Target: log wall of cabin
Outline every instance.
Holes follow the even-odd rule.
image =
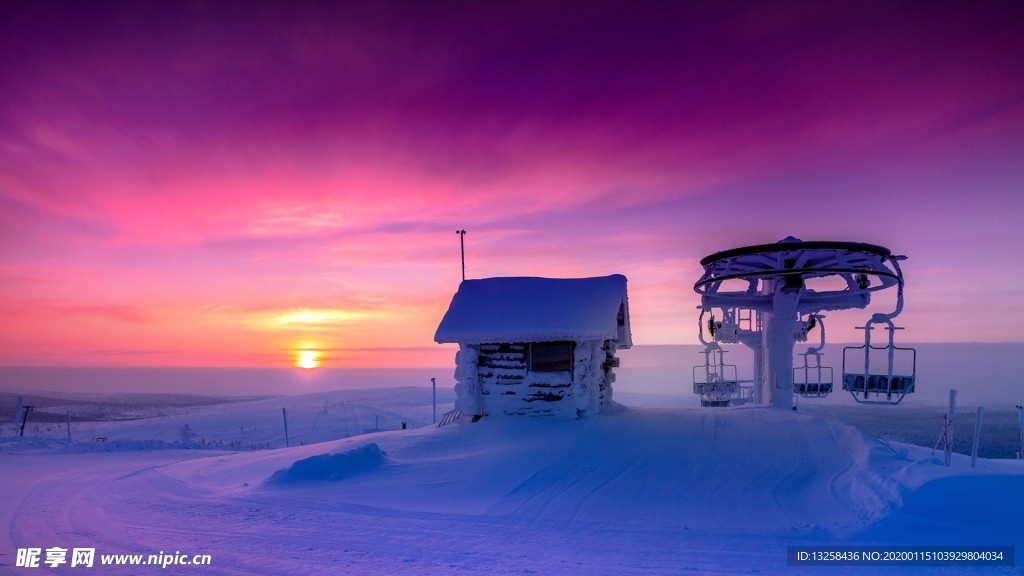
[[[572,402],[573,384],[572,372],[538,372],[529,370],[529,343],[495,343],[481,345],[477,369],[485,408],[489,413],[551,415],[570,412],[575,415],[575,407]]]
[[[461,345],[457,356],[456,383],[456,405],[464,414],[555,415],[575,417],[581,414],[596,414],[610,405],[615,375],[612,370],[618,364],[614,354],[617,348],[616,340],[575,342],[572,370],[560,372],[531,371],[529,363],[529,343],[498,343],[475,345]]]
[[[618,366],[618,360],[615,356],[615,352],[618,348],[615,340],[578,342],[575,355],[575,369],[574,396],[578,412],[583,413],[599,413],[612,404],[612,384],[615,380],[614,367]]]
[[[616,380],[616,375],[612,369],[619,366],[619,359],[614,355],[618,348],[616,341],[605,341],[602,347],[600,356],[602,361],[601,365],[603,376],[600,381],[598,396],[599,410],[611,405],[613,392],[613,384]]]
[[[471,344],[460,344],[460,350],[456,353],[455,388],[456,397],[455,408],[465,416],[483,414],[478,373],[479,346]]]

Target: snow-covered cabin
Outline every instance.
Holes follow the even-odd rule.
[[[571,416],[598,413],[612,406],[613,367],[619,366],[615,351],[631,347],[626,277],[621,274],[601,277],[572,279],[557,279],[530,277],[505,277],[469,280],[462,282],[435,334],[436,343],[459,343],[456,359],[456,407],[463,415],[508,414],[559,415]]]

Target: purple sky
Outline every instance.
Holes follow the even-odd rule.
[[[717,250],[786,237],[872,242],[907,255],[906,341],[1020,342],[1024,313],[1024,8],[1020,2],[170,2],[25,2],[0,5],[0,337],[0,364],[289,365],[299,348],[319,349],[324,366],[450,363],[431,338],[459,281],[458,228],[465,228],[469,277],[627,275],[635,341],[640,344],[695,343],[698,259]],[[852,341],[863,313],[833,316],[829,336]]]

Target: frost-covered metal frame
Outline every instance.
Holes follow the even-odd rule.
[[[897,403],[914,390],[916,368],[908,374],[894,374],[895,354],[914,349],[895,347],[893,319],[902,312],[904,280],[899,262],[905,259],[884,247],[867,243],[836,241],[804,241],[789,237],[777,243],[754,245],[717,252],[702,259],[703,274],[694,285],[695,292],[701,296],[699,331],[701,343],[711,350],[720,342],[730,343],[741,342],[755,351],[755,401],[760,403],[765,395],[778,407],[789,407],[793,393],[811,397],[827,395],[833,388],[831,369],[821,365],[820,353],[824,345],[824,328],[821,311],[867,308],[873,293],[895,287],[897,294],[893,312],[873,314],[864,326],[865,334],[863,369],[857,373],[848,368],[844,352],[843,388],[849,390],[858,403]],[[803,353],[803,365],[794,368],[791,355],[794,342],[807,340],[807,332],[816,326],[821,325],[821,344]],[[889,343],[885,347],[872,346],[870,333],[875,323],[889,329]],[[722,310],[724,321],[716,322],[713,315],[708,325],[712,341],[703,339],[704,314],[715,308]],[[870,353],[873,348],[886,350],[888,354],[881,371],[871,366]],[[744,331],[737,320],[743,310],[758,317]],[[870,400],[871,395],[881,395],[882,399]],[[769,320],[762,327],[761,315]],[[695,393],[699,381],[695,376]]]
[[[894,255],[887,248],[867,243],[828,241],[783,241],[778,243],[757,245],[723,251],[707,256],[701,260],[704,272],[693,288],[702,298],[702,307],[745,308],[771,313],[773,306],[773,294],[758,291],[758,284],[761,280],[774,279],[782,281],[784,286],[806,289],[801,296],[798,311],[804,314],[867,306],[871,293],[898,286],[901,307],[903,278],[898,263],[906,257]],[[837,275],[846,282],[842,290],[829,289],[821,290],[806,286],[807,280]],[[725,283],[732,280],[747,280],[747,286],[742,289],[728,288]]]

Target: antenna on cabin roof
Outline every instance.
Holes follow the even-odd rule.
[[[462,275],[462,280],[465,281],[465,262],[464,241],[464,237],[466,233],[466,229],[456,230],[456,234],[460,234],[460,251],[461,255]]]

